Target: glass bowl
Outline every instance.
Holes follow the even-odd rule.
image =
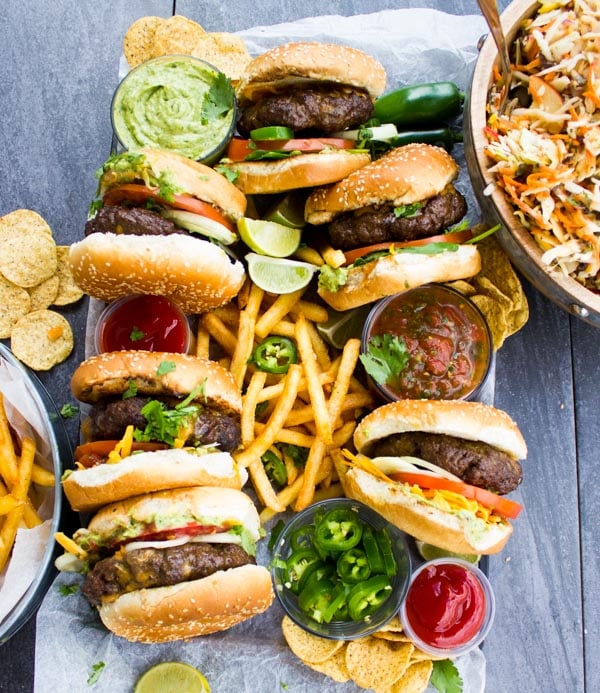
[[[317,502],[294,516],[283,529],[276,542],[271,565],[271,572],[277,598],[290,618],[302,628],[316,635],[330,639],[349,640],[365,636],[381,627],[397,614],[408,587],[411,571],[410,553],[405,535],[376,512],[360,502],[344,498],[337,498]],[[312,577],[308,571],[304,587],[301,579],[299,583],[302,589],[294,590],[290,584],[290,569],[297,561],[289,560],[292,555],[306,549],[306,536],[310,537],[315,525],[331,511],[349,511],[363,528],[367,527],[376,532],[385,532],[389,538],[391,553],[397,567],[395,574],[389,579],[391,589],[372,612],[356,620],[342,620],[334,616],[329,622],[320,622],[311,617],[301,607],[303,591],[310,592],[311,586],[308,581]],[[369,577],[349,586],[349,590],[365,588],[363,594],[377,588],[372,580],[386,577],[373,572]],[[350,590],[347,594],[349,604],[356,604]],[[336,552],[339,567],[340,556],[348,552]],[[331,560],[328,556],[324,561],[329,565]]]
[[[38,432],[47,442],[51,459],[51,467],[55,477],[54,487],[47,489],[47,497],[44,502],[47,506],[49,518],[43,526],[48,538],[35,571],[35,576],[27,589],[16,601],[10,610],[0,623],[0,645],[11,638],[33,615],[39,606],[53,578],[54,572],[54,559],[59,551],[53,537],[58,530],[61,517],[62,501],[61,477],[63,465],[60,460],[72,461],[72,449],[60,415],[52,399],[38,378],[14,357],[11,351],[4,344],[0,343],[0,365],[9,371],[11,378],[21,380],[26,392],[27,404],[36,412],[42,423],[43,430]]]
[[[391,402],[403,399],[439,399],[470,400],[477,399],[491,370],[493,362],[493,345],[490,330],[485,317],[474,303],[457,291],[441,284],[429,284],[384,298],[373,306],[365,322],[361,342],[362,359],[372,387],[384,400]],[[382,376],[377,369],[369,373],[369,364],[363,360],[373,337],[384,341],[387,335],[397,338],[406,345],[408,358],[405,364],[396,359],[390,360],[390,371]]]
[[[173,152],[208,165],[213,164],[221,158],[236,128],[237,108],[234,90],[228,78],[214,66],[204,60],[184,55],[171,55],[158,57],[144,62],[133,69],[122,79],[114,94],[111,105],[111,120],[114,133],[121,146],[126,150],[146,147]]]
[[[472,563],[457,558],[438,558],[425,563],[413,572],[406,597],[402,604],[400,617],[404,630],[415,646],[435,657],[455,657],[466,653],[478,646],[487,635],[492,625],[495,613],[495,598],[490,582],[484,573]],[[471,590],[464,589],[467,584],[472,584]]]
[[[193,334],[186,314],[172,301],[166,297],[147,295],[130,295],[109,303],[99,316],[94,333],[95,346],[97,353],[112,351],[129,350],[161,351],[179,353],[189,353],[193,343]]]

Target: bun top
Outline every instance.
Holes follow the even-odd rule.
[[[240,191],[221,174],[205,165],[175,153],[156,149],[145,148],[137,151],[129,151],[110,159],[105,163],[99,183],[99,191],[102,196],[111,189],[119,185],[136,181],[142,181],[151,186],[162,176],[171,182],[177,194],[187,194],[218,207],[230,219],[235,221],[244,215],[247,203],[245,195]]]
[[[416,143],[393,149],[380,158],[363,167],[332,186],[318,188],[309,195],[305,208],[305,220],[311,224],[323,224],[331,222],[339,214],[369,206],[390,203],[396,206],[423,201],[441,193],[447,185],[455,179],[460,171],[458,165],[444,148],[426,144]]]
[[[104,397],[122,394],[133,384],[141,395],[187,397],[195,388],[200,387],[196,401],[209,404],[223,411],[241,412],[241,393],[231,373],[214,361],[180,353],[141,351],[126,351],[108,352],[86,359],[74,372],[71,379],[71,390],[76,398],[84,402],[93,403]]]
[[[354,444],[359,452],[368,455],[376,441],[397,433],[416,431],[443,434],[474,441],[484,442],[504,452],[518,460],[526,458],[527,450],[525,441],[515,422],[505,412],[483,403],[474,402],[428,400],[403,400],[381,406],[363,418],[354,432]]]
[[[280,45],[267,51],[254,59],[248,64],[236,89],[236,96],[241,107],[257,100],[261,95],[278,90],[286,86],[313,80],[326,81],[357,87],[367,91],[373,100],[384,92],[386,81],[385,70],[379,61],[361,50],[341,45],[315,42],[293,42]]]
[[[78,530],[75,536],[80,538],[90,534],[98,535],[100,544],[109,543],[123,532],[124,527],[131,529],[135,522],[142,526],[154,523],[156,518],[161,520],[155,524],[162,529],[176,528],[192,518],[211,524],[230,527],[242,525],[248,530],[256,542],[260,536],[260,520],[255,505],[246,494],[236,489],[206,486],[197,486],[156,492],[133,497],[104,507],[95,514],[88,526],[87,530]],[[173,519],[169,527],[169,518]]]

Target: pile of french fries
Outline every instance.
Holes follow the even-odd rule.
[[[322,305],[305,299],[303,290],[274,297],[249,282],[241,292],[236,302],[202,315],[199,320],[196,347],[196,355],[213,359],[216,345],[222,353],[220,363],[232,373],[243,394],[243,407],[241,420],[242,448],[234,455],[238,463],[247,468],[259,501],[264,507],[260,516],[263,522],[288,508],[299,511],[319,499],[342,495],[330,452],[348,443],[352,436],[359,411],[373,405],[372,394],[353,376],[361,348],[359,339],[350,339],[341,352],[334,353],[320,335],[315,325],[328,319],[328,312]],[[255,347],[271,335],[287,337],[296,342],[299,363],[291,364],[286,374],[276,375],[259,370],[251,359]],[[288,479],[284,488],[277,488],[268,477],[261,458],[269,450],[276,454],[285,465]],[[283,443],[307,449],[308,456],[303,469],[298,468],[292,459],[282,453]]]
[[[35,508],[39,507],[35,485],[52,487],[55,483],[55,475],[35,462],[36,444],[32,438],[26,437],[19,441],[14,441],[4,403],[4,397],[0,391],[0,575],[4,570],[10,557],[18,528],[32,528],[43,523]]]

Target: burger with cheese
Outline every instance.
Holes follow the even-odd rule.
[[[521,483],[522,472],[519,460],[527,455],[526,444],[517,426],[505,412],[479,402],[404,400],[382,406],[367,415],[356,428],[353,441],[358,454],[337,454],[336,463],[346,496],[366,503],[400,528],[420,541],[460,554],[491,554],[502,550],[513,530],[511,520],[518,516],[522,506],[504,496]]]

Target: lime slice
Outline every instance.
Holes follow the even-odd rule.
[[[203,674],[191,665],[179,662],[165,662],[156,665],[147,670],[138,680],[135,686],[134,693],[210,693],[210,687]]]
[[[299,191],[291,191],[267,211],[262,217],[266,220],[276,222],[280,224],[294,228],[303,228],[306,224],[304,217],[304,210],[306,198],[306,194]]]
[[[259,220],[242,217],[237,223],[237,227],[242,240],[249,248],[259,254],[280,258],[286,257],[294,253],[300,244],[301,230],[270,221]]]
[[[432,560],[438,558],[444,558],[448,557],[460,559],[476,564],[482,556],[478,555],[455,553],[436,546],[419,541],[416,541],[417,549],[424,560]]]
[[[270,293],[281,294],[291,293],[307,286],[318,268],[314,265],[302,262],[276,258],[251,253],[246,255],[249,277],[260,288]]]
[[[325,322],[321,323],[317,323],[317,330],[326,341],[335,348],[342,349],[347,341],[352,338],[361,338],[363,327],[371,307],[370,305],[365,305],[351,310],[340,312],[329,309],[328,311],[330,318]]]

